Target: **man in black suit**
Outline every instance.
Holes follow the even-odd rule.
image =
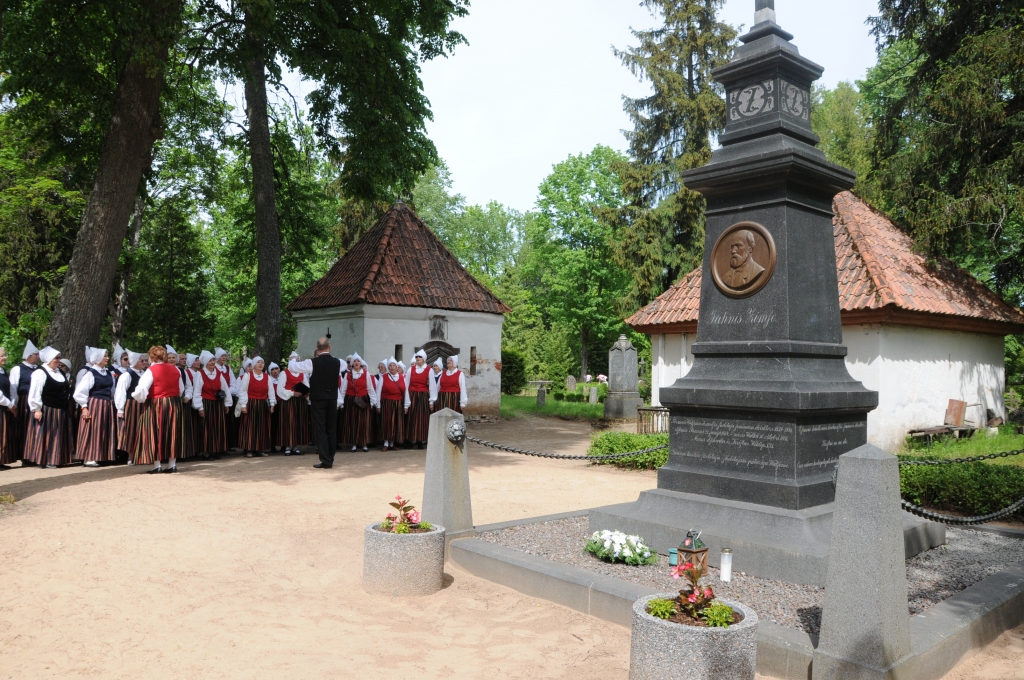
[[[323,337],[317,340],[316,352],[313,359],[300,362],[293,360],[289,362],[289,369],[293,372],[309,373],[309,389],[310,409],[314,438],[320,462],[312,467],[319,469],[329,469],[333,467],[337,436],[337,411],[339,404],[339,378],[343,369],[343,362],[330,354],[331,348],[329,339]]]

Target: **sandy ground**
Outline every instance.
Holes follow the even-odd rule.
[[[378,452],[339,455],[333,471],[312,470],[315,457],[228,458],[214,463],[186,463],[178,475],[148,476],[133,468],[42,470],[30,468],[0,471],[0,492],[12,492],[19,502],[0,511],[0,678],[579,678],[626,678],[628,666],[629,630],[510,590],[449,567],[444,591],[428,598],[385,599],[365,594],[360,587],[363,526],[384,516],[395,493],[418,501],[422,495],[423,451]],[[470,472],[475,523],[481,524],[629,501],[655,484],[655,475],[505,454],[473,446]],[[538,450],[582,454],[591,433],[590,425],[534,418],[469,428],[485,438]],[[955,671],[949,678],[1018,678],[1024,665],[1024,629],[1009,633]]]

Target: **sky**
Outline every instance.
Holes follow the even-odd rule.
[[[524,212],[533,208],[539,185],[554,165],[571,155],[589,152],[597,143],[626,151],[622,130],[632,127],[622,108],[622,96],[641,97],[650,89],[630,73],[613,54],[612,46],[623,50],[636,42],[629,29],[652,29],[655,18],[635,0],[472,0],[469,16],[454,22],[454,28],[464,34],[470,44],[459,46],[451,57],[424,63],[422,77],[435,119],[427,124],[428,133],[451,171],[454,191],[465,196],[469,204],[485,204],[492,200]],[[833,88],[841,80],[858,80],[876,60],[874,39],[864,21],[877,12],[877,0],[775,0],[778,23],[793,35],[801,54],[826,68],[821,83]],[[753,21],[755,0],[726,0],[720,19],[749,28]]]

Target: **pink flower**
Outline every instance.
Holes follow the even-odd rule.
[[[412,523],[419,523],[420,519],[420,512],[415,510],[409,513],[409,518]]]
[[[687,562],[680,568],[684,571],[692,570],[694,567],[692,563],[691,562]]]
[[[710,599],[713,597],[713,593],[711,589],[712,588],[705,588],[704,592],[704,596],[706,599]]]
[[[683,574],[683,568],[677,565],[671,569],[671,575],[673,579],[678,580]]]
[[[400,495],[396,495],[395,499],[400,502],[403,500],[401,496]]]
[[[696,603],[697,601],[697,595],[695,592],[691,592],[691,593],[687,598],[687,600],[691,603]]]

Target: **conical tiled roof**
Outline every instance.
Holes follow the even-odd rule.
[[[965,270],[945,258],[932,261],[914,251],[912,239],[889,219],[850,192],[843,192],[834,199],[834,230],[839,300],[844,325],[883,323],[941,328],[1004,335],[1024,332],[1024,313],[1008,304]],[[645,333],[695,333],[698,320],[702,274],[697,268],[625,322],[636,330]]]
[[[311,286],[288,306],[289,311],[325,308],[363,303],[381,305],[434,308],[438,309],[503,314],[512,311],[468,272],[408,206],[398,202],[334,265],[326,275]]]

